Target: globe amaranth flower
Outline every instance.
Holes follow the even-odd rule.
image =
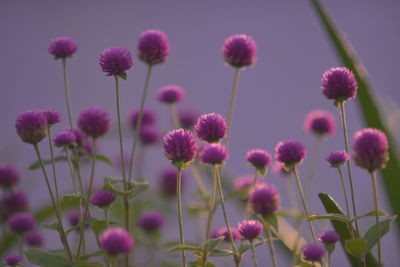
[[[180,123],[181,126],[186,129],[192,129],[195,125],[199,117],[199,112],[193,108],[186,107],[184,108],[178,109],[178,115]]]
[[[192,161],[195,158],[197,150],[197,145],[194,137],[192,132],[182,129],[176,129],[178,130],[173,130],[167,133],[164,137],[164,148],[165,156],[175,164],[187,163]]]
[[[68,220],[71,226],[73,227],[77,226],[80,222],[80,215],[78,209],[74,209],[70,211],[68,215]],[[85,211],[86,210],[82,209],[82,215],[85,219],[86,222],[90,217],[89,213],[85,212]],[[84,228],[87,229],[90,225],[89,223],[86,223]],[[80,228],[79,226],[78,228]]]
[[[238,229],[241,235],[244,239],[253,240],[259,236],[262,233],[263,229],[263,224],[256,220],[244,220],[240,222],[238,226]]]
[[[165,62],[167,59],[169,52],[169,42],[167,36],[164,32],[157,30],[147,30],[139,36],[139,39],[137,47],[137,51],[139,59],[144,62],[150,65],[153,65]]]
[[[277,161],[276,160],[273,164],[272,169],[273,173],[278,176],[287,177],[290,175],[290,171],[286,170],[284,164],[284,163]]]
[[[266,216],[271,214],[280,208],[280,196],[278,192],[274,186],[265,184],[263,185],[258,185],[249,192],[249,204],[251,209],[254,213]]]
[[[24,236],[25,243],[30,247],[40,247],[42,246],[44,242],[43,237],[40,233],[34,230],[27,232]]]
[[[323,243],[326,244],[333,244],[340,240],[340,237],[338,233],[334,231],[326,231],[322,233],[321,233],[319,237],[318,236],[318,241]]]
[[[224,43],[222,51],[223,53],[224,61],[229,65],[238,68],[250,66],[255,64],[256,60],[256,53],[257,47],[255,42],[250,36],[243,34],[238,35],[233,35],[227,38]]]
[[[88,136],[95,138],[101,137],[107,133],[110,127],[111,119],[107,111],[100,107],[94,106],[81,112],[78,119],[78,125],[81,130]]]
[[[23,259],[21,255],[17,254],[9,254],[5,256],[4,259],[5,264],[9,266],[16,266],[20,264],[18,263],[21,263]]]
[[[19,172],[11,165],[9,164],[0,164],[0,186],[4,188],[10,188],[17,184],[19,182],[20,178]]]
[[[12,213],[27,211],[29,208],[29,200],[25,192],[21,191],[13,191],[6,195],[4,195],[2,200],[4,209],[7,214],[14,214]]]
[[[267,152],[267,151],[259,149],[254,149],[249,151],[248,151],[246,156],[249,163],[255,168],[263,175],[264,175],[266,171],[266,167],[270,165],[272,160],[271,154]]]
[[[344,67],[340,67],[336,68],[332,68],[328,70],[323,74],[322,83],[322,92],[324,96],[328,99],[333,99],[337,103],[349,100],[355,97],[357,92],[357,82],[355,78],[353,73],[348,69]]]
[[[159,178],[160,176],[160,188],[163,195],[168,196],[175,196],[177,192],[177,169],[174,167],[170,166],[166,166],[160,173]],[[181,183],[182,189],[184,189],[186,184],[186,177],[185,172],[182,172],[182,176]]]
[[[60,37],[62,38],[57,38],[52,40],[48,48],[48,52],[56,58],[54,59],[70,57],[77,51],[78,47],[77,43],[73,39],[66,37]]]
[[[157,95],[157,100],[163,103],[170,104],[174,104],[179,102],[183,100],[185,96],[185,90],[181,87],[177,85],[169,85],[162,87],[158,90]]]
[[[141,128],[142,127],[146,125],[154,125],[156,122],[156,116],[153,110],[146,108],[143,109],[141,124]],[[136,128],[138,121],[140,109],[139,108],[135,108],[132,112],[129,119],[130,124],[133,129],[137,129]]]
[[[210,114],[205,114],[200,117],[196,123],[195,128],[197,135],[200,139],[210,143],[217,143],[221,139],[227,137],[228,133],[227,124],[222,116],[218,114],[214,113],[208,113]]]
[[[48,125],[50,125],[50,126],[55,124],[61,122],[61,115],[58,111],[50,109],[48,110],[43,110],[43,112],[46,118]]]
[[[21,234],[24,233],[28,232],[34,229],[36,223],[34,217],[30,214],[21,212],[13,214],[9,217],[8,222],[10,228],[13,232]]]
[[[160,229],[163,225],[165,220],[163,215],[160,213],[156,211],[148,211],[140,215],[139,220],[139,226],[145,231],[155,231]]]
[[[156,127],[152,126],[144,126],[140,128],[139,136],[140,140],[143,145],[149,145],[158,143],[160,140],[160,134]]]
[[[356,164],[360,167],[366,169],[370,172],[380,169],[384,168],[386,164],[389,159],[388,146],[388,140],[384,132],[380,130],[371,128],[366,128],[355,133],[353,140],[353,147],[354,153],[353,157]]]
[[[119,47],[113,47],[106,49],[101,53],[100,58],[100,65],[103,71],[109,76],[114,75],[120,75],[131,68],[133,64],[132,63],[132,57],[130,53],[127,49]]]
[[[227,161],[228,155],[229,157],[228,152],[225,146],[222,144],[216,143],[218,144],[206,144],[202,149],[199,155],[201,162],[205,164],[209,164],[216,165],[223,164],[226,159]]]
[[[285,164],[285,167],[288,167],[289,169],[294,165],[302,162],[302,161],[306,156],[306,150],[303,145],[303,144],[295,140],[289,140],[287,141],[278,143],[275,149],[275,156],[276,160]]]
[[[228,231],[226,227],[223,227],[216,231],[212,234],[212,238],[215,238],[224,237],[224,242],[230,242],[230,236]],[[234,227],[230,227],[232,233],[233,241],[236,241],[240,240],[240,235],[239,231],[235,228]]]
[[[339,167],[344,164],[344,163],[350,159],[350,155],[345,151],[332,151],[334,152],[330,152],[326,157],[326,161],[328,161],[331,165],[331,167]]]
[[[18,134],[23,142],[31,144],[36,144],[40,142],[47,134],[47,120],[45,114],[40,110],[31,110],[20,113],[18,116],[15,125]]]
[[[76,139],[76,135],[68,128],[69,129],[64,129],[59,132],[54,136],[53,141],[55,146],[58,147],[71,147],[73,146]]]
[[[317,262],[321,260],[324,255],[326,254],[326,250],[321,246],[317,244],[306,244],[302,249],[302,254],[305,260],[313,262]]]
[[[90,200],[92,204],[92,205],[97,206],[101,208],[103,208],[107,207],[116,199],[116,195],[112,192],[107,190],[99,190],[101,191],[94,192],[91,197]]]
[[[321,110],[315,110],[310,112],[309,112],[306,117],[304,123],[304,128],[306,132],[312,133],[320,137],[332,135],[335,133],[336,129],[336,124],[335,117],[329,112]]]
[[[134,244],[134,241],[130,234],[124,229],[119,227],[113,227],[115,228],[110,228],[106,230],[100,234],[99,239],[100,247],[110,255],[115,256],[119,254],[125,254],[129,252],[132,248]]]

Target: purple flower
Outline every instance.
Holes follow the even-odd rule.
[[[195,158],[197,149],[197,145],[194,137],[192,132],[182,129],[176,129],[178,130],[173,130],[167,133],[164,137],[164,149],[165,155],[168,159],[172,161],[173,164],[186,163],[191,161]]]
[[[92,194],[91,198],[90,198],[92,205],[97,206],[101,208],[103,208],[107,207],[116,199],[116,195],[112,192],[107,190],[101,190]]]
[[[306,244],[302,249],[302,253],[305,260],[313,262],[317,262],[321,260],[324,255],[326,254],[326,250],[321,246],[316,244]]]
[[[207,164],[223,164],[224,161],[227,160],[228,156],[228,152],[224,145],[222,144],[216,143],[218,144],[206,144],[202,149],[199,156],[202,163]]]
[[[107,73],[108,76],[115,75],[119,75],[130,69],[132,66],[132,58],[130,53],[127,49],[119,47],[113,47],[106,49],[101,53],[100,58],[100,65],[103,71]]]
[[[224,241],[226,242],[230,242],[230,236],[228,231],[226,227],[224,227],[216,231],[212,234],[212,238],[215,238],[224,237]],[[233,241],[237,241],[240,240],[240,235],[239,231],[235,228],[234,227],[230,227],[231,229],[233,240]]]
[[[81,130],[88,136],[95,138],[101,137],[106,134],[110,127],[111,119],[108,113],[102,107],[93,106],[81,112],[78,119],[78,125]]]
[[[67,37],[60,37],[62,38],[57,38],[52,40],[48,48],[48,52],[52,55],[54,55],[56,59],[70,57],[77,51],[78,47],[77,43],[72,39]]]
[[[34,230],[27,232],[24,236],[25,242],[31,247],[40,247],[42,246],[44,241],[43,240],[43,236],[38,232]]]
[[[80,218],[79,211],[76,209],[74,209],[70,211],[68,215],[68,220],[71,226],[73,227],[77,226],[80,222]],[[83,209],[82,210],[82,215],[85,219],[86,222],[89,218],[90,220],[90,215]],[[85,229],[89,227],[91,225],[88,223],[85,224]],[[80,228],[79,226],[78,228]]]
[[[322,92],[324,96],[328,99],[332,99],[338,102],[349,100],[355,97],[357,92],[357,82],[355,78],[353,73],[348,69],[344,67],[340,67],[336,68],[332,68],[327,71],[323,74],[322,83]]]
[[[49,109],[50,110],[43,110],[43,112],[46,118],[48,125],[53,125],[57,123],[61,122],[61,115],[58,111]]]
[[[334,152],[330,152],[326,157],[326,159],[331,165],[331,167],[339,167],[344,164],[344,163],[350,159],[350,155],[345,151],[332,151]]]
[[[47,122],[46,117],[42,111],[38,110],[30,110],[20,113],[18,116],[15,125],[18,134],[23,142],[31,144],[36,144],[40,142],[47,134]]]
[[[156,116],[154,112],[150,109],[148,109],[144,108],[142,115],[141,127],[145,125],[154,125],[156,121]],[[138,109],[134,109],[131,114],[129,119],[131,127],[135,130],[136,126],[138,119],[140,110]]]
[[[326,231],[322,233],[321,233],[319,237],[318,236],[318,241],[323,243],[326,244],[333,244],[340,240],[340,238],[339,234],[334,231]]]
[[[110,228],[104,231],[99,237],[100,247],[108,253],[108,254],[113,255],[124,254],[129,252],[132,248],[134,244],[134,240],[126,230],[122,228],[116,227],[114,228]]]
[[[254,65],[256,61],[256,51],[257,49],[255,41],[249,36],[243,34],[239,35],[233,35],[227,38],[224,43],[222,51],[225,62],[231,66],[239,68]]]
[[[161,182],[160,180],[161,189],[162,193],[166,196],[175,196],[177,191],[177,171],[176,167],[168,166],[162,170],[160,174],[160,176]],[[181,181],[182,189],[183,189],[186,183],[186,177],[185,172],[182,172],[182,177]]]
[[[14,214],[9,217],[8,222],[10,228],[13,232],[18,233],[25,233],[34,229],[36,224],[35,220],[33,216],[27,213],[20,212]]]
[[[354,153],[353,157],[356,164],[360,167],[366,169],[371,172],[380,169],[384,168],[386,164],[389,159],[388,146],[388,140],[384,132],[378,129],[366,128],[355,133],[353,140],[353,147]]]
[[[140,132],[139,134],[140,140],[143,145],[149,145],[154,144],[159,142],[160,138],[160,134],[158,130],[153,126],[144,126],[140,128]]]
[[[221,115],[214,113],[208,113],[210,114],[205,114],[200,117],[195,125],[195,129],[198,137],[202,140],[206,141],[210,143],[217,143],[221,139],[227,137],[227,125],[224,119]]]
[[[4,188],[10,188],[17,184],[19,182],[20,178],[18,171],[11,165],[7,164],[1,164],[0,167],[0,186]]]
[[[169,42],[167,36],[164,32],[157,30],[149,30],[142,33],[139,37],[139,39],[137,47],[137,51],[139,59],[146,63],[150,65],[154,65],[156,64],[165,62],[168,56],[169,52]]]
[[[322,136],[331,135],[335,133],[336,127],[336,122],[334,116],[329,112],[321,110],[316,110],[309,112],[306,117],[304,123],[304,128],[307,132],[315,134],[318,136]]]
[[[183,100],[185,96],[185,92],[183,88],[179,86],[175,85],[168,85],[163,87],[162,87],[158,90],[157,94],[157,98],[160,102],[168,104],[173,104],[179,102]]]
[[[271,155],[267,151],[259,149],[254,149],[247,152],[247,159],[249,163],[253,165],[253,167],[254,167],[262,173],[265,173],[265,168],[271,164],[272,159]]]
[[[263,224],[256,220],[244,220],[240,222],[238,226],[238,229],[242,237],[249,240],[252,240],[258,237],[261,233],[263,229]]]
[[[10,266],[17,266],[23,259],[21,255],[17,254],[9,254],[4,257],[4,259],[5,263]]]
[[[263,185],[258,185],[249,192],[249,203],[251,208],[254,213],[263,215],[263,216],[271,214],[280,208],[280,196],[278,192],[274,186],[265,184]]]
[[[195,125],[198,119],[199,115],[198,111],[194,110],[196,109],[185,107],[187,108],[179,109],[178,111],[178,115],[181,126],[186,129],[192,129]]]
[[[75,138],[75,136],[73,132],[69,129],[64,129],[59,132],[54,136],[53,141],[56,147],[63,147],[65,146],[70,147],[74,144]]]
[[[252,186],[254,182],[254,178],[255,178],[254,174],[247,174],[249,175],[245,175],[241,176],[235,180],[233,185],[233,189],[235,192],[239,192],[245,190],[245,193],[242,197],[241,195],[241,199],[247,201],[248,199],[248,193]],[[256,185],[260,185],[265,184],[261,179],[257,179],[256,184]]]
[[[27,211],[29,208],[29,201],[27,196],[25,192],[19,191],[13,191],[3,197],[3,202],[4,208],[7,214],[14,214],[12,213]]]
[[[280,176],[286,177],[290,175],[290,171],[288,171],[284,168],[284,164],[282,162],[276,161],[275,161],[272,167],[272,170],[275,175]]]
[[[160,213],[156,211],[147,211],[149,212],[144,212],[139,218],[139,225],[143,230],[148,231],[153,231],[158,230],[163,226],[164,222],[164,216]]]
[[[303,144],[295,140],[289,140],[287,141],[278,143],[275,149],[275,157],[278,161],[283,163],[286,165],[291,165],[299,163],[306,157],[306,150],[303,145]]]

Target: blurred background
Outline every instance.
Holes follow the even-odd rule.
[[[33,210],[42,206],[48,199],[40,171],[27,171],[27,166],[34,161],[33,149],[20,141],[15,132],[14,123],[18,113],[25,110],[55,108],[63,114],[64,122],[56,126],[56,131],[67,126],[66,110],[63,89],[61,61],[55,61],[46,51],[51,39],[64,36],[72,37],[79,43],[79,50],[69,62],[71,98],[75,119],[81,110],[89,106],[98,105],[108,110],[116,121],[114,80],[101,72],[98,62],[102,50],[113,45],[127,47],[134,55],[139,34],[148,29],[160,29],[168,34],[171,48],[169,61],[154,68],[147,106],[157,111],[159,128],[162,133],[173,128],[167,107],[155,101],[155,93],[159,87],[169,84],[178,84],[186,89],[186,99],[182,106],[194,107],[201,113],[218,112],[226,117],[233,78],[233,69],[223,64],[221,49],[224,39],[233,34],[244,33],[253,37],[258,45],[257,65],[243,71],[239,85],[239,91],[230,142],[230,157],[226,167],[234,177],[253,172],[246,164],[245,154],[249,149],[262,148],[272,153],[277,142],[291,138],[300,139],[311,152],[315,138],[303,131],[303,119],[310,110],[324,109],[334,113],[339,124],[339,113],[331,102],[323,98],[320,89],[321,74],[329,68],[340,64],[328,39],[308,1],[198,1],[54,1],[1,1],[0,6],[0,92],[0,126],[2,130],[0,142],[0,161],[14,164],[20,171],[23,178],[20,187],[28,192]],[[346,34],[368,69],[377,95],[385,106],[392,125],[396,127],[396,108],[400,95],[398,85],[400,53],[399,49],[400,1],[373,1],[325,1],[338,25]],[[317,196],[317,192],[328,192],[344,205],[336,171],[328,166],[324,159],[329,150],[344,149],[339,125],[338,132],[323,143],[309,203],[312,213],[324,213],[323,208]],[[133,68],[128,71],[128,80],[121,82],[122,112],[126,123],[131,109],[139,104],[143,86],[146,66],[135,58]],[[357,201],[360,214],[373,209],[373,201],[370,181],[366,172],[354,167]],[[160,169],[169,163],[164,156],[160,145],[149,148],[144,171],[155,191]],[[400,260],[395,227],[383,240],[383,259],[388,267]],[[118,155],[116,125],[107,137],[99,142],[99,152],[113,159]],[[356,100],[347,103],[349,135],[363,127]],[[289,207],[284,178],[275,176],[271,171],[265,181],[277,186],[282,196],[282,208]],[[169,217],[164,232],[163,241],[177,240],[176,216]],[[95,180],[100,184],[105,175],[118,175],[118,170],[100,163]],[[188,217],[185,221],[185,231],[188,240],[195,240],[195,221]],[[235,225],[244,212],[231,202],[229,208],[231,223]],[[349,266],[339,245],[333,259],[333,266]],[[194,191],[195,182],[189,177],[184,199],[189,204]],[[256,248],[260,264],[270,263],[265,246]],[[125,124],[125,151],[130,151],[132,132]],[[70,178],[61,174],[62,192],[71,192]],[[55,242],[49,230],[43,230],[46,235],[46,247],[51,248]],[[290,258],[282,254],[277,261],[283,266],[290,266]],[[375,221],[371,218],[360,222],[363,232]],[[309,159],[299,169],[304,178],[309,166]],[[219,210],[215,227],[225,226]],[[389,211],[381,186],[382,209]],[[59,165],[60,173],[67,170],[65,165]],[[244,266],[252,266],[247,255]],[[318,231],[329,228],[327,224],[318,227]],[[47,144],[43,143],[43,150],[48,156]]]

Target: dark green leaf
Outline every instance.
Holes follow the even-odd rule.
[[[39,249],[29,249],[25,251],[26,258],[27,257],[30,262],[31,263],[36,264],[43,267],[68,267],[68,263],[67,259],[63,256],[57,254],[53,254]]]
[[[358,216],[350,221],[353,222],[353,221],[361,219],[366,217],[373,216],[375,217],[377,213],[379,215],[377,216],[386,216],[389,214],[385,212],[380,210],[377,212],[374,210],[375,211],[371,211],[362,215]]]
[[[222,249],[217,249],[219,248],[215,249],[210,253],[210,257],[221,257],[233,255],[233,251],[232,250]]]
[[[325,219],[332,220],[340,221],[344,223],[349,223],[348,217],[342,214],[330,213],[329,214],[321,215],[310,215],[310,218],[309,216],[308,221],[313,221]]]
[[[360,257],[364,255],[367,251],[367,243],[364,239],[360,238],[356,239],[345,240],[345,245],[346,251],[356,257]]]
[[[375,224],[369,228],[367,232],[365,233],[364,238],[366,240],[367,244],[367,251],[371,251],[370,250],[378,241],[381,238],[387,233],[390,231],[390,224],[398,217],[395,215],[383,221],[379,222],[380,229],[380,233],[378,237],[378,231],[377,224]]]
[[[127,73],[126,72],[122,72],[116,75],[117,76],[123,79],[123,80],[127,80]]]
[[[91,257],[95,257],[102,256],[104,255],[103,251],[99,250],[97,251],[96,251],[80,256],[80,260],[83,260],[84,261],[90,258]]]
[[[204,246],[204,251],[207,252],[211,252],[219,246],[222,241],[223,241],[224,237],[221,237],[213,239],[208,240],[208,241]]]
[[[81,262],[76,264],[75,263],[74,267],[103,267],[105,266],[101,263],[95,262]]]
[[[101,161],[111,166],[113,165],[112,161],[109,158],[104,155],[96,154],[96,160]]]
[[[105,220],[95,220],[91,225],[92,230],[94,233],[97,238],[103,231],[107,229],[107,224]]]
[[[278,219],[277,218],[275,214],[271,214],[263,217],[265,223],[271,226],[277,231],[279,231]]]
[[[40,168],[40,163],[39,161],[35,161],[35,162],[31,164],[28,168],[28,170],[35,170]],[[67,157],[65,156],[56,156],[55,158],[55,162],[62,162],[67,161]],[[46,159],[48,160],[43,160],[44,165],[52,164],[52,160],[50,159]]]
[[[195,260],[196,261],[189,262],[189,267],[201,267],[202,265],[202,258],[200,257]],[[216,265],[208,261],[207,260],[206,267],[216,267]]]

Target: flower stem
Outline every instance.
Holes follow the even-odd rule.
[[[322,137],[316,137],[315,142],[312,153],[310,166],[308,170],[305,189],[305,193],[306,201],[309,197],[310,193],[312,189],[312,185],[315,174],[317,167],[318,160],[320,153],[322,141]]]
[[[346,186],[342,172],[340,167],[337,168],[339,173],[341,182],[344,195],[345,200],[346,210],[348,218],[350,218],[351,214],[350,216],[350,210],[348,202],[348,196]],[[350,232],[352,232],[351,230]]]
[[[377,185],[376,180],[376,171],[372,171],[371,173],[370,171],[372,184],[373,188],[374,200],[376,214],[375,219],[376,217],[377,233],[378,239],[377,243],[378,249],[378,266],[382,266],[381,253],[381,244],[380,240],[381,238],[380,234],[381,232],[379,220],[379,213],[378,215],[379,207],[379,202]]]
[[[353,183],[351,167],[350,161],[351,160],[347,161],[347,166],[349,179],[351,195],[353,211],[353,213],[355,220],[355,224],[357,236],[360,236],[358,223],[357,216],[354,187]],[[346,117],[344,103],[342,100],[339,104],[341,116],[342,125],[344,138],[345,147],[345,151],[349,154],[348,136],[347,132]]]
[[[273,243],[271,231],[270,226],[266,221],[264,224],[264,226],[266,235],[268,239],[268,245],[271,258],[272,265],[273,267],[277,267],[277,263],[274,246]]]
[[[171,113],[174,126],[178,129],[181,128],[180,122],[179,118],[176,104],[170,104],[169,107]]]
[[[254,264],[255,267],[258,267],[256,256],[254,248],[253,240],[248,241],[250,242],[250,246],[252,257]]]
[[[67,67],[67,63],[66,58],[62,58],[63,71],[64,85],[64,92],[66,101],[67,109],[69,124],[72,129],[73,126],[73,118],[69,92],[70,91],[69,87],[68,76]]]
[[[104,213],[106,222],[107,230],[110,226],[108,215],[108,210],[106,209],[104,209]]]
[[[251,215],[252,215],[251,212],[250,204],[247,200],[246,208],[244,216],[245,221],[246,220],[250,219]],[[257,184],[258,176],[258,172],[256,168],[255,171],[255,172],[253,181],[249,190],[249,191],[254,188]]]
[[[56,201],[56,205],[59,213],[61,213],[60,202],[60,194],[59,194],[57,178],[55,164],[55,160],[53,148],[51,129],[50,125],[47,126],[47,127],[49,146],[51,158],[52,168],[54,184]]]
[[[230,98],[230,103],[228,116],[227,118],[228,132],[229,134],[232,126],[233,117],[236,103],[238,89],[238,85],[240,78],[240,76],[241,68],[236,68],[235,71],[233,85]],[[225,140],[225,144],[228,148],[229,139],[230,137],[230,133],[227,138]]]
[[[181,182],[182,179],[181,170],[182,172],[181,167],[178,167],[177,170],[177,196],[178,214],[178,218],[180,237],[180,243],[181,247],[185,246],[184,236],[183,229],[182,209],[182,201]],[[182,267],[186,267],[186,260],[185,249],[183,249],[181,250],[182,260]]]

